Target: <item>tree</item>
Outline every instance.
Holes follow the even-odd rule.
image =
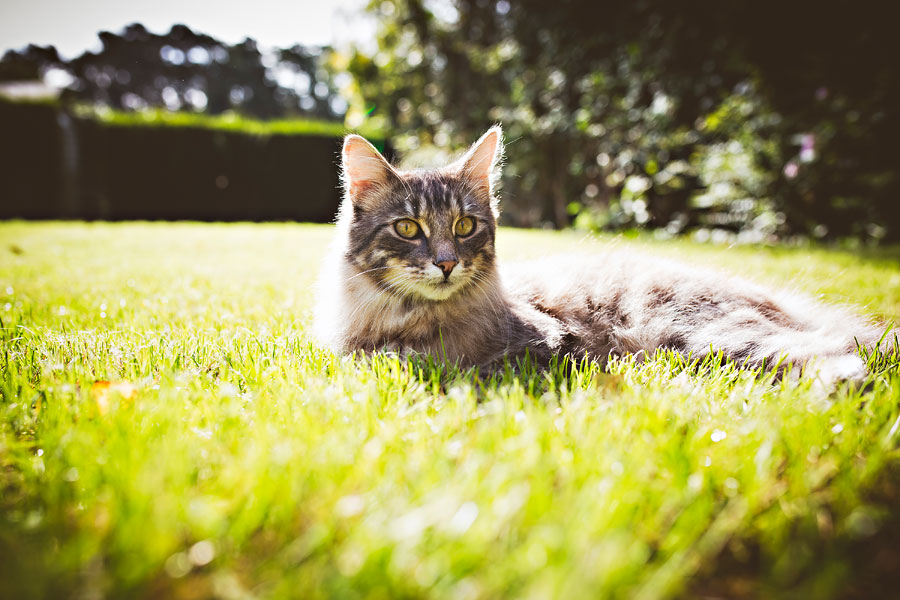
[[[440,147],[460,146],[494,121],[503,121],[512,144],[509,151],[508,204],[516,222],[566,224],[571,214],[604,226],[657,226],[674,232],[694,227],[757,231],[758,239],[774,232],[899,237],[900,227],[887,199],[896,196],[898,183],[887,146],[897,132],[898,93],[893,57],[900,55],[886,19],[872,18],[877,5],[863,1],[850,15],[815,4],[740,0],[728,4],[705,0],[686,5],[659,0],[615,1],[461,0],[440,3],[415,0],[373,2],[369,8],[379,19],[378,52],[371,57],[357,51],[349,62],[363,98],[399,132],[397,146],[412,151],[419,137]],[[724,165],[727,173],[711,177],[712,164]]]
[[[98,53],[87,52],[70,61],[61,60],[53,47],[44,48],[30,46],[22,52],[8,51],[0,63],[0,79],[39,79],[49,67],[66,69],[75,80],[64,93],[64,101],[103,105],[122,110],[139,110],[150,107],[197,111],[216,114],[231,110],[261,118],[305,116],[329,119],[342,119],[344,109],[329,72],[323,68],[323,49],[298,46],[287,49],[261,49],[252,38],[231,46],[210,36],[193,31],[185,25],[174,25],[168,33],[161,35],[153,34],[139,24],[131,24],[119,34],[105,31],[98,33],[103,47]]]
[[[0,82],[37,80],[41,78],[42,70],[59,65],[63,62],[54,46],[41,47],[32,44],[27,46],[23,51],[19,52],[11,50],[7,51],[0,60]]]

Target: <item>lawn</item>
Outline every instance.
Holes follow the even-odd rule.
[[[900,360],[880,357],[865,389],[841,389],[826,398],[806,383],[748,372],[715,358],[700,365],[666,353],[640,364],[625,357],[606,366],[561,363],[545,373],[526,367],[487,379],[422,360],[407,364],[387,355],[368,359],[337,356],[317,348],[308,336],[315,273],[333,230],[326,226],[282,224],[261,225],[0,223],[0,596],[7,598],[480,598],[859,597],[895,595],[900,579],[900,459]],[[727,248],[642,238],[587,240],[582,234],[500,230],[500,256],[509,260],[612,243],[638,251],[676,257],[856,304],[888,321],[900,317],[900,249],[854,252],[822,249]]]

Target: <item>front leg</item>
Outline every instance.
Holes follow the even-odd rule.
[[[421,353],[409,345],[399,341],[388,344],[383,348],[384,352],[389,355],[395,355],[399,357],[401,361],[408,362],[410,358],[421,354]]]

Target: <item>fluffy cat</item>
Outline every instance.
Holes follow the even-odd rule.
[[[346,136],[342,154],[344,197],[337,221],[338,233],[319,284],[315,326],[318,338],[338,352],[385,350],[428,353],[465,366],[491,366],[526,353],[542,362],[557,354],[604,360],[611,354],[647,352],[663,347],[700,357],[713,350],[750,365],[781,363],[802,366],[815,359],[815,373],[827,383],[865,377],[865,365],[858,355],[856,342],[873,347],[879,340],[879,329],[851,313],[792,294],[765,289],[749,282],[671,261],[612,251],[597,255],[556,257],[500,270],[494,251],[498,211],[497,187],[502,149],[501,129],[497,125],[486,132],[461,159],[439,170],[398,171],[362,136]]]

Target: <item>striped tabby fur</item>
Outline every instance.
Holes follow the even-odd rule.
[[[490,366],[525,353],[544,361],[557,354],[605,360],[610,354],[649,352],[662,347],[701,356],[718,349],[737,361],[772,364],[781,359],[800,366],[815,358],[816,372],[826,382],[864,377],[866,367],[857,355],[855,338],[870,347],[878,342],[879,329],[849,311],[684,264],[612,250],[601,254],[556,257],[500,269],[495,254],[496,219],[498,214],[497,181],[502,148],[500,127],[493,127],[459,161],[438,170],[402,171],[392,167],[363,137],[347,136],[342,155],[345,195],[338,217],[337,237],[320,279],[315,324],[319,339],[340,352],[389,350],[428,353],[464,365]],[[474,218],[475,230],[463,237],[454,229],[463,217]],[[418,234],[410,240],[399,233],[411,228]],[[413,220],[414,226],[396,224],[401,220]]]

